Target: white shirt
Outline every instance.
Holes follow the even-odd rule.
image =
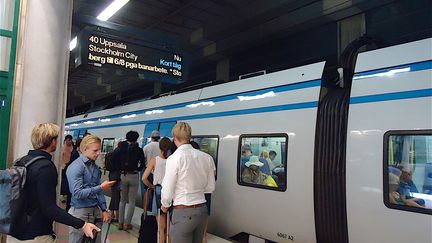
[[[145,164],[147,168],[147,166],[151,159],[159,155],[160,154],[159,143],[160,142],[153,141],[148,144],[144,146],[143,150],[146,161]]]
[[[190,144],[183,144],[167,159],[166,166],[165,176],[163,180],[161,197],[162,205],[167,208],[171,206],[172,200],[174,206],[179,205],[194,205],[206,202],[204,194],[213,192],[215,188],[215,167],[213,159],[210,155],[193,148]]]
[[[166,159],[164,159],[159,156],[158,156],[156,157],[155,158],[155,162],[153,174],[153,184],[155,185],[162,184],[163,179],[165,174],[166,166]]]

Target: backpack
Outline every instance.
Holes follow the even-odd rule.
[[[116,167],[114,159],[113,152],[110,152],[105,155],[105,169],[109,171],[114,171],[119,170]]]
[[[26,182],[27,168],[29,166],[38,160],[46,158],[42,156],[37,156],[28,161],[29,157],[26,156],[19,159],[14,162],[12,168],[1,170],[0,171],[0,233],[7,234],[13,234],[14,228],[24,224],[27,222],[27,216],[25,215],[26,197],[23,190]]]

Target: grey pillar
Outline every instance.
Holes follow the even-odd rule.
[[[230,79],[230,64],[229,59],[224,59],[220,61],[219,61],[216,66],[216,80],[220,80],[229,81]]]
[[[9,137],[9,160],[24,155],[32,148],[30,140],[31,131],[34,125],[40,123],[51,122],[63,127],[66,107],[68,63],[69,57],[69,48],[72,14],[73,0],[22,0],[21,4],[16,63],[14,86],[14,93],[12,109],[11,127]],[[60,151],[59,146],[53,160],[58,164]],[[63,133],[59,140],[59,145],[61,144]]]
[[[365,16],[362,12],[362,14],[355,15],[351,17],[338,21],[338,56],[339,58],[345,48],[348,44],[356,39],[366,33],[366,27]]]

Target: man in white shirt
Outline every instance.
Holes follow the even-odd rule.
[[[191,128],[186,122],[178,122],[172,131],[174,142],[178,148],[172,155],[168,157],[165,175],[162,185],[161,201],[162,205],[161,210],[166,213],[169,207],[173,205],[173,209],[170,228],[170,237],[173,243],[201,243],[203,238],[205,227],[208,217],[204,194],[213,192],[215,188],[215,167],[214,162],[211,156],[192,147],[189,143],[191,136]]]
[[[145,163],[146,168],[151,159],[159,155],[160,154],[159,143],[160,135],[159,131],[155,130],[151,132],[151,142],[146,145],[145,145],[143,149],[146,162]]]

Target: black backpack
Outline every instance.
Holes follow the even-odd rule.
[[[27,167],[37,161],[46,157],[38,156],[30,159],[27,155],[14,162],[12,168],[1,170],[0,171],[0,233],[14,235],[14,228],[20,228],[27,223],[28,219],[26,212],[26,196],[23,190],[27,179]]]
[[[109,171],[114,171],[118,170],[117,166],[115,165],[114,156],[113,152],[110,152],[105,155],[105,169]]]

